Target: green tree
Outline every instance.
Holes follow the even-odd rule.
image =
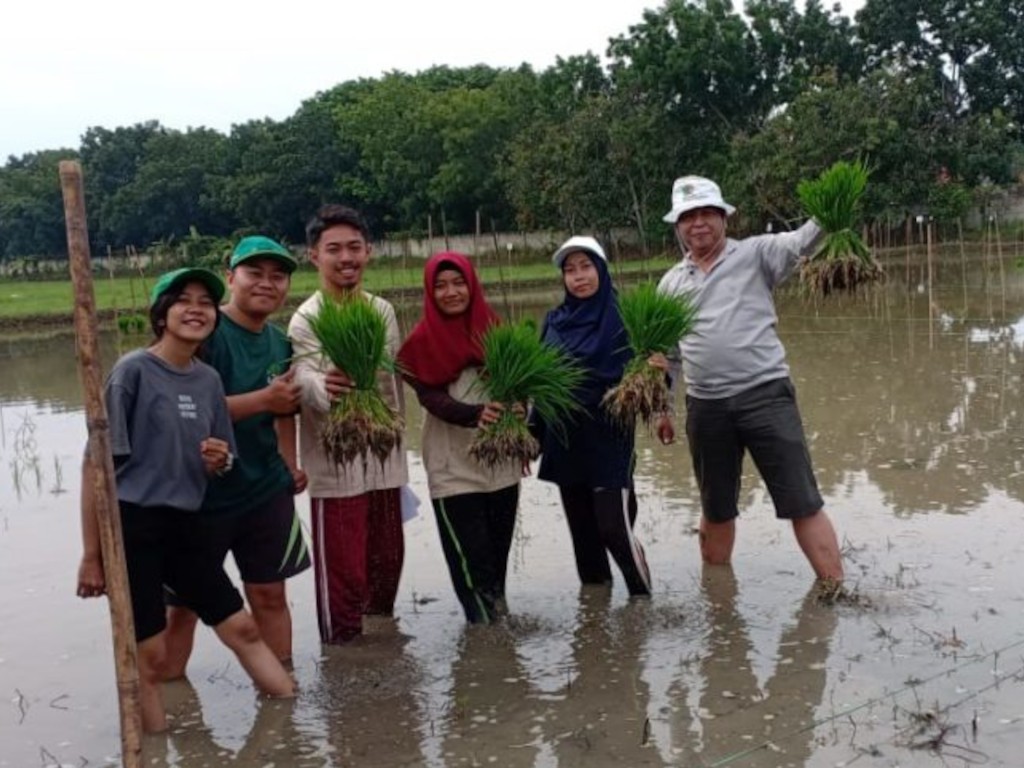
[[[10,157],[6,165],[0,169],[0,258],[7,259],[16,257],[66,255],[66,238],[61,191],[58,173],[59,160],[75,158],[77,153],[69,148],[26,154],[20,157]]]
[[[946,172],[972,186],[984,175],[1003,182],[1009,180],[1014,144],[1012,134],[986,116],[959,117],[935,86],[930,72],[911,77],[904,73],[879,71],[855,85],[839,86],[825,78],[814,90],[807,91],[767,123],[763,132],[735,137],[728,185],[748,215],[787,220],[802,216],[794,191],[799,180],[813,176],[836,160],[864,158],[874,171],[865,198],[865,212],[876,215],[926,204],[938,177]]]
[[[145,245],[166,238],[181,238],[187,236],[193,228],[206,234],[228,234],[233,228],[233,221],[218,203],[212,179],[224,177],[226,170],[226,137],[214,130],[199,128],[182,132],[165,129],[151,136],[143,146],[141,159],[132,178],[120,187],[104,202],[104,224],[114,236],[113,245]]]
[[[942,81],[945,96],[957,107],[980,113],[1007,112],[1019,126],[1024,120],[1024,6],[1017,0],[868,0],[855,17],[865,48],[872,62],[879,66],[895,64],[913,71],[926,70]]]
[[[269,120],[253,121],[234,126],[228,139],[229,175],[215,183],[216,194],[224,208],[231,211],[237,227],[246,231],[264,233],[300,244],[304,238],[304,224],[320,204],[334,199],[340,179],[356,165],[340,146],[339,135],[328,104],[317,97],[304,103],[293,116],[281,122]]]
[[[128,242],[116,229],[110,220],[112,199],[119,189],[132,182],[145,156],[145,146],[149,139],[165,130],[155,120],[130,126],[111,130],[101,127],[90,127],[83,136],[80,151],[83,170],[83,184],[85,189],[90,236],[94,244],[99,246],[114,245]]]

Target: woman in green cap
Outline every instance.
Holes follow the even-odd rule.
[[[165,585],[187,602],[235,654],[258,687],[268,695],[289,696],[295,692],[292,679],[261,638],[253,620],[213,551],[198,534],[198,513],[210,476],[231,472],[234,439],[224,391],[217,373],[194,356],[216,327],[224,285],[217,276],[207,270],[184,268],[160,276],[151,293],[150,321],[156,339],[149,347],[127,353],[115,363],[106,383],[105,396],[137,644],[143,729],[149,732],[165,730],[166,718],[159,685],[166,657],[166,624],[163,591]],[[84,550],[78,577],[78,595],[84,598],[105,594],[105,580],[91,482],[82,481],[82,518]],[[86,463],[100,460],[86,453]]]

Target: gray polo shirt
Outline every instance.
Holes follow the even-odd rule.
[[[228,441],[232,453],[236,453],[231,421],[220,377],[214,368],[195,360],[187,369],[178,369],[146,350],[136,350],[121,357],[111,371],[106,384],[105,397],[109,420],[112,455],[117,459],[116,478],[118,499],[143,506],[166,506],[188,511],[197,511],[202,503],[208,480],[201,454],[200,442],[210,436]]]
[[[790,276],[800,258],[813,252],[824,232],[811,220],[795,231],[751,237],[740,241],[729,239],[723,251],[706,274],[687,255],[664,275],[659,285],[659,291],[674,295],[692,293],[700,310],[694,331],[680,342],[680,353],[688,394],[696,398],[715,399],[730,397],[766,382],[788,376],[789,371],[783,346],[776,332],[777,319],[772,290]]]

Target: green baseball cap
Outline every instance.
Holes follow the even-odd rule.
[[[190,268],[186,267],[171,271],[163,274],[158,278],[151,291],[150,304],[155,304],[159,298],[170,291],[174,290],[189,282],[200,282],[209,290],[215,302],[219,304],[224,296],[225,288],[223,281],[215,274],[208,270],[200,268]]]
[[[294,271],[298,264],[294,256],[283,246],[273,239],[263,236],[248,236],[239,241],[232,253],[229,263],[229,269],[233,269],[242,263],[257,258],[270,258],[279,262],[290,272]]]

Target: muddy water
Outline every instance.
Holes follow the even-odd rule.
[[[1024,423],[1020,358],[1024,352],[1024,277],[1011,269],[1002,283],[972,272],[965,294],[956,267],[949,266],[930,312],[924,294],[895,283],[875,301],[817,307],[792,297],[780,304],[781,324],[823,493],[842,539],[855,604],[822,605],[811,590],[811,576],[786,525],[775,521],[764,488],[748,466],[733,569],[701,570],[694,531],[699,514],[687,450],[639,440],[640,537],[646,547],[658,590],[650,601],[630,602],[619,581],[610,593],[578,589],[566,528],[550,485],[525,480],[508,590],[513,619],[503,627],[467,629],[452,593],[430,510],[406,524],[407,557],[395,621],[376,621],[356,646],[320,648],[308,573],[290,583],[300,697],[294,702],[262,701],[209,630],[200,631],[188,682],[168,686],[171,734],[146,739],[146,766],[760,766],[1019,765],[1024,717]],[[85,434],[70,338],[0,342],[0,766],[117,765],[119,744],[109,622],[104,602],[77,600],[72,592],[79,549],[77,513],[78,462]],[[409,436],[415,489],[426,499],[414,412]]]

